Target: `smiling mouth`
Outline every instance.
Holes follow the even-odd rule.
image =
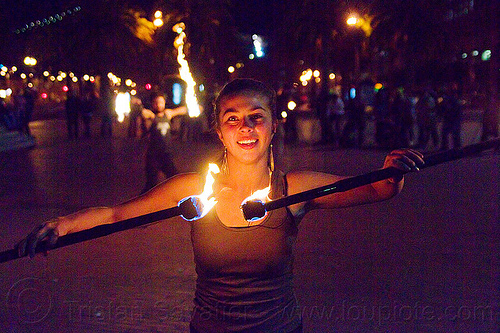
[[[251,139],[247,140],[243,140],[237,141],[238,144],[247,145],[256,143],[258,141],[255,139]]]

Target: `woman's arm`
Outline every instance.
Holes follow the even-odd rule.
[[[334,208],[346,207],[385,200],[390,198],[399,193],[403,187],[404,181],[403,176],[397,179],[392,178],[356,188],[348,191],[336,193],[294,205],[290,207],[292,213],[308,211],[313,209]],[[287,178],[289,195],[331,184],[348,177],[340,176],[316,172],[304,171],[306,172],[294,172],[287,174]],[[413,171],[417,171],[419,166],[424,165],[423,155],[416,151],[409,149],[393,150],[385,159],[383,167],[394,167],[406,172]]]
[[[39,242],[47,240],[50,246],[56,243],[58,237],[68,234],[92,228],[100,225],[113,223],[138,216],[168,208],[176,206],[179,201],[188,196],[201,193],[203,186],[203,180],[200,175],[192,173],[193,174],[183,174],[175,176],[160,184],[141,196],[137,197],[113,207],[98,207],[85,209],[72,214],[54,219],[44,223],[37,227],[24,239],[18,243],[17,248],[20,256],[24,256],[27,252],[32,258],[35,254],[35,250]]]

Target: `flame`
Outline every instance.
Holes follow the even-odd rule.
[[[263,189],[255,191],[255,192],[245,199],[243,201],[241,205],[242,208],[247,202],[253,201],[256,202],[265,203],[271,201],[270,197],[269,196],[271,189],[271,185],[269,185],[269,186]],[[253,222],[257,221],[266,217],[268,213],[267,214],[267,210],[263,217],[256,217],[249,220],[247,221],[252,222]]]
[[[174,41],[174,45],[177,49],[178,53],[177,60],[180,66],[179,71],[181,78],[185,81],[187,85],[185,98],[186,104],[188,111],[189,117],[198,117],[200,114],[200,107],[198,103],[195,91],[196,83],[193,78],[189,68],[189,64],[185,58],[185,54],[183,52],[184,40],[186,37],[186,33],[183,31],[185,27],[184,23],[180,22],[173,27],[173,31],[178,33],[178,35]]]
[[[269,186],[263,189],[255,191],[253,194],[246,198],[243,202],[244,203],[248,201],[253,201],[258,200],[263,202],[267,202],[270,201],[269,195],[271,188],[270,184]]]
[[[213,185],[215,181],[213,174],[217,174],[221,171],[217,165],[218,164],[210,163],[208,167],[208,172],[206,178],[203,192],[198,196],[202,202],[204,206],[203,207],[203,216],[214,207],[217,201],[214,197],[210,197],[213,192]]]
[[[130,103],[130,95],[127,91],[126,93],[118,93],[115,100],[115,111],[118,117],[118,122],[123,122],[125,118],[125,116],[129,114],[131,110]]]
[[[181,200],[178,204],[179,207],[180,205],[189,199],[196,210],[197,215],[191,218],[186,218],[185,216],[181,216],[185,219],[189,221],[200,219],[206,215],[215,205],[217,202],[216,198],[212,196],[213,192],[213,186],[215,182],[214,174],[218,174],[220,171],[219,167],[215,163],[210,163],[208,167],[208,172],[206,178],[203,192],[199,195],[195,195],[187,197]]]

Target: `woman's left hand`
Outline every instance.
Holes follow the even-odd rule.
[[[424,164],[423,154],[415,150],[411,149],[398,149],[390,152],[386,157],[384,163],[384,168],[393,167],[406,172],[418,171]],[[393,182],[398,182],[402,179],[393,179]]]

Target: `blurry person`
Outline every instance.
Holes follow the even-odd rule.
[[[25,107],[25,111],[21,122],[22,126],[21,130],[25,133],[29,135],[31,135],[30,131],[29,124],[32,118],[34,111],[37,94],[37,91],[33,88],[29,88],[28,86],[24,91]]]
[[[135,138],[141,137],[143,132],[141,129],[143,126],[142,115],[144,107],[141,99],[136,96],[132,96],[130,101],[131,109],[128,117],[129,123],[127,133],[128,137]]]
[[[67,125],[68,137],[70,140],[77,139],[79,135],[79,116],[81,105],[81,101],[74,90],[71,87],[67,92],[67,98],[65,104],[66,117]]]
[[[440,113],[443,121],[441,131],[441,150],[447,150],[449,147],[449,136],[451,135],[453,144],[453,148],[461,148],[461,133],[462,111],[462,107],[460,103],[459,93],[457,89],[453,89],[450,93],[445,92],[442,98],[443,98],[439,106]]]
[[[495,100],[494,96],[491,96],[488,104],[483,115],[481,141],[485,141],[491,138],[499,138],[500,136],[499,125],[500,127],[500,107],[499,103]]]
[[[411,111],[412,106],[410,101],[407,97],[402,86],[396,90],[396,94],[391,104],[390,110],[391,118],[394,124],[394,146],[401,147],[409,147],[410,143],[412,139],[413,117]]]
[[[327,125],[328,141],[334,144],[336,148],[339,144],[342,131],[342,124],[344,113],[344,104],[342,98],[336,93],[332,92],[329,95],[327,106]]]
[[[350,98],[347,103],[346,107],[347,115],[347,122],[344,128],[342,136],[341,143],[344,146],[350,147],[351,146],[362,147],[364,140],[364,135],[366,124],[366,117],[365,113],[364,106],[361,102],[359,97],[356,96],[355,98]]]
[[[11,129],[10,118],[10,112],[9,108],[7,104],[3,98],[0,98],[0,125],[5,127],[7,129]],[[0,130],[1,132],[1,128]]]
[[[98,107],[99,101],[96,91],[92,90],[85,94],[85,96],[82,102],[81,114],[84,127],[84,134],[86,138],[91,138],[91,121],[93,114]]]
[[[187,113],[187,107],[180,107],[176,109],[166,109],[166,101],[164,95],[160,94],[154,94],[151,98],[151,110],[143,108],[141,117],[142,125],[141,125],[144,130],[143,136],[147,137],[148,143],[145,166],[146,176],[146,183],[143,192],[147,191],[162,181],[171,177],[177,174],[177,170],[173,162],[171,153],[170,152],[172,143],[171,126],[171,121],[173,117]]]
[[[419,132],[418,143],[418,147],[422,149],[426,148],[430,141],[432,141],[433,147],[436,148],[439,146],[439,138],[437,124],[436,101],[433,91],[429,89],[426,89],[423,94],[420,98],[416,105],[416,109],[417,123]]]
[[[16,130],[23,133],[24,127],[25,118],[26,110],[26,99],[21,89],[16,89],[12,96],[13,106],[12,112],[14,122],[13,123]]]
[[[115,114],[114,110],[115,108],[114,94],[107,80],[104,80],[101,85],[100,89],[99,107],[99,111],[101,118],[101,126],[100,131],[101,137],[108,138],[112,137],[113,123],[113,118]]]

